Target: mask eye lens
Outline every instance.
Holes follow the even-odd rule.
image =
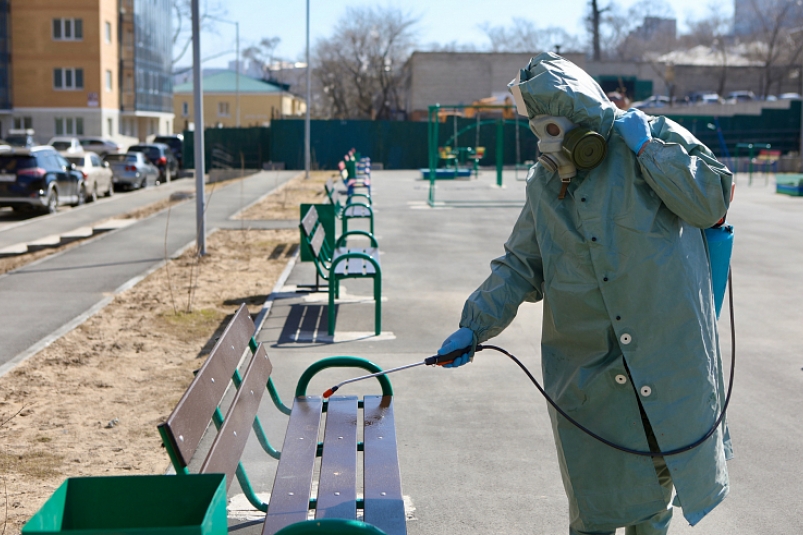
[[[546,127],[546,132],[551,136],[557,136],[559,135],[561,131],[557,124],[553,123],[549,123]]]

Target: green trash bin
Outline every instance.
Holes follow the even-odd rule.
[[[159,475],[135,476],[87,477],[68,478],[23,527],[22,535],[45,534],[96,535],[100,533],[113,533],[117,535],[206,535],[227,533],[226,487],[224,474],[195,474],[175,476]]]

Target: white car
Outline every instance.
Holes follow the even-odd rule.
[[[83,152],[83,149],[78,138],[74,137],[65,137],[57,136],[50,139],[47,145],[53,146],[58,152],[78,153]]]
[[[84,178],[85,196],[85,201],[93,202],[102,194],[107,197],[111,197],[114,193],[112,175],[109,163],[102,160],[98,155],[93,152],[88,152],[78,153],[65,151],[61,153],[70,163],[75,164],[77,170],[81,172]]]

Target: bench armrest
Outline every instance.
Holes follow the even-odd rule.
[[[336,249],[342,247],[346,243],[348,236],[363,236],[369,238],[371,243],[371,247],[378,247],[378,243],[374,236],[370,232],[362,230],[354,230],[343,233],[337,240],[335,246]]]
[[[363,358],[351,356],[334,356],[319,360],[308,367],[304,372],[299,379],[295,395],[297,397],[306,395],[307,388],[312,378],[318,373],[326,369],[336,367],[352,367],[365,369],[371,373],[377,373],[383,371],[379,366],[368,360]],[[376,377],[382,388],[382,396],[393,396],[393,391],[392,386],[386,375]]]
[[[333,519],[317,519],[296,523],[286,527],[277,532],[276,535],[386,535],[384,531],[376,527],[357,520]]]

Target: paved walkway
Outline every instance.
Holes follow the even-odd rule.
[[[374,337],[370,281],[347,280],[338,313],[338,335],[333,342],[325,336],[325,294],[295,295],[295,285],[315,282],[310,264],[297,263],[258,336],[267,344],[277,385],[285,402],[291,400],[297,378],[310,363],[329,355],[359,355],[387,368],[417,361],[432,354],[457,326],[464,298],[487,276],[489,261],[500,254],[524,198],[524,185],[505,172],[505,189],[495,188],[493,173],[483,173],[479,180],[438,182],[437,200],[446,202],[442,208],[426,208],[427,186],[414,171],[374,172],[376,229],[383,257],[383,336]],[[410,535],[473,534],[566,534],[568,513],[545,402],[513,363],[494,353],[479,353],[472,364],[455,370],[418,368],[393,375],[403,491],[410,501]],[[737,458],[729,464],[733,487],[729,498],[692,530],[678,511],[670,534],[729,535],[803,532],[803,502],[800,498],[800,478],[803,473],[803,432],[799,412],[803,402],[803,360],[800,349],[800,300],[803,271],[803,199],[775,195],[769,185],[739,188],[730,218],[737,231],[734,270],[738,347],[736,384],[729,417]],[[517,319],[494,342],[516,354],[540,378],[541,304],[521,306]],[[251,438],[243,460],[259,493],[270,493],[275,465]],[[260,415],[273,444],[282,444],[286,419],[273,408],[266,395]],[[317,393],[360,371],[333,370],[311,384],[309,393]],[[339,394],[378,393],[375,382],[348,384]],[[723,352],[729,356],[727,323],[722,321]]]
[[[114,294],[164,262],[167,212],[163,211],[130,226],[89,240],[79,246],[51,256],[0,277],[0,293],[3,305],[0,312],[0,375],[59,335],[73,327],[89,314],[109,302]],[[45,235],[56,234],[66,228],[75,228],[149,204],[167,196],[171,190],[194,190],[193,180],[179,180],[169,185],[146,189],[142,192],[116,196],[111,200],[36,220],[0,233],[0,241],[13,234],[15,240],[34,231]],[[207,229],[231,225],[229,217],[296,175],[296,171],[278,172],[261,172],[239,182],[218,186],[208,198],[206,217]],[[174,206],[171,210],[167,240],[167,254],[172,255],[195,239],[196,233],[195,199]]]

